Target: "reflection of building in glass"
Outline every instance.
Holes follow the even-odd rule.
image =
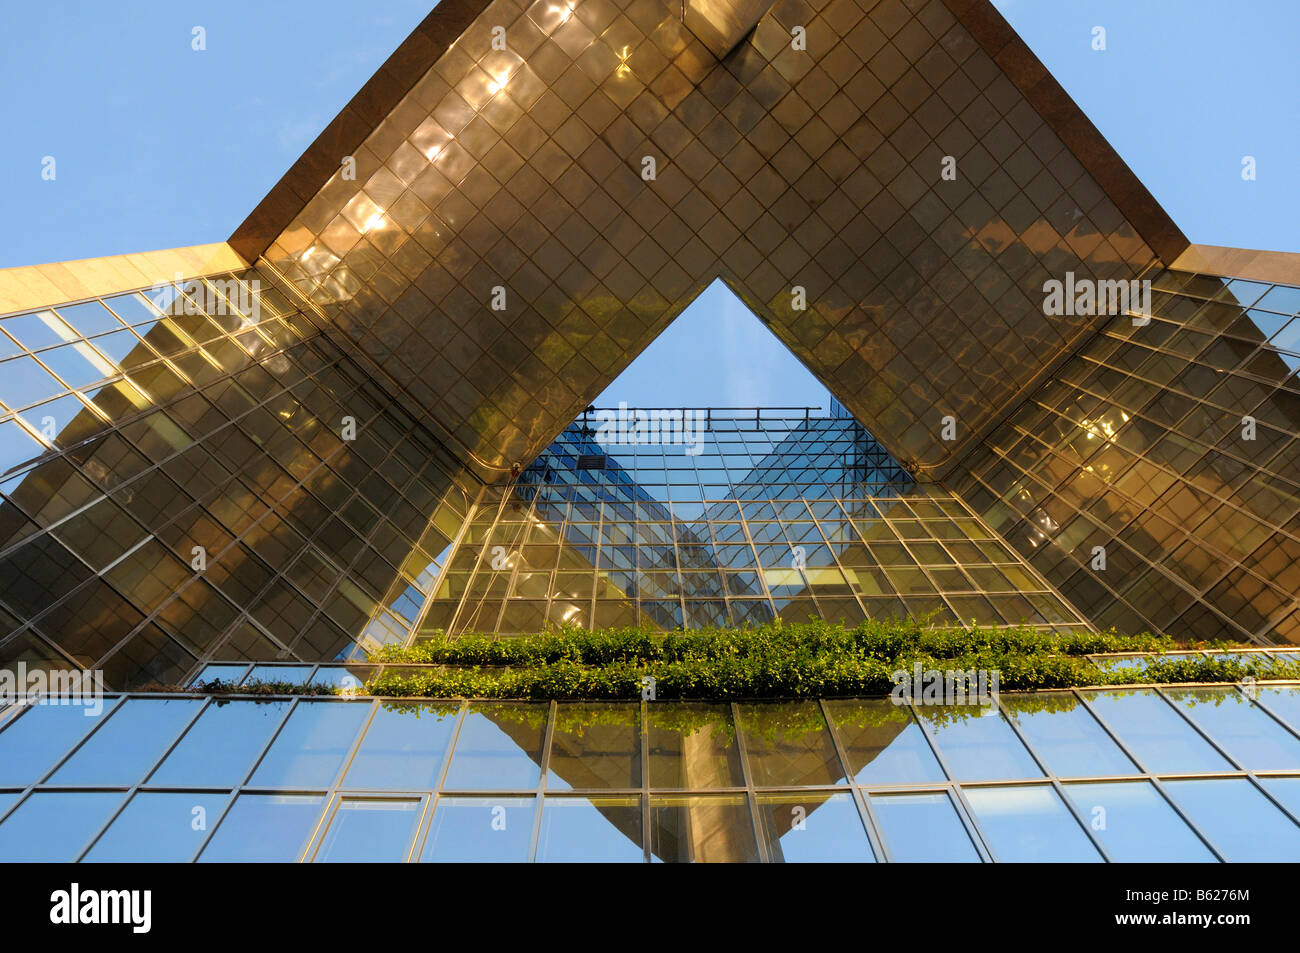
[[[893,705],[889,699],[846,699],[765,704],[420,702],[129,697],[110,701],[97,719],[71,707],[33,706],[0,731],[0,787],[35,786],[0,792],[0,852],[8,860],[455,861],[1096,861],[1293,860],[1300,855],[1300,777],[1290,776],[1300,757],[1300,692],[1295,685],[1261,686],[1254,701],[1235,686],[1003,694],[998,709]],[[197,831],[188,821],[196,803],[206,809],[209,827]],[[321,666],[314,679],[336,681],[344,669]]]
[[[578,0],[565,6],[475,0],[438,7],[226,243],[0,272],[0,666],[101,671],[115,693],[263,664],[291,682],[364,670],[375,647],[476,630],[509,637],[557,624],[655,629],[914,616],[940,623],[1161,631],[1184,641],[1226,638],[1271,649],[1300,640],[1300,256],[1191,244],[986,0],[713,5],[708,26],[696,2]],[[838,699],[784,706],[490,705],[432,702],[426,719],[381,701],[115,696],[95,720],[54,708],[0,710],[0,858],[158,856],[477,859],[777,859],[1254,858],[1297,855],[1295,689],[1275,684],[1253,699],[1234,688],[1064,692],[1007,699],[985,718]],[[834,395],[828,415],[782,409],[708,411],[698,455],[677,444],[600,444],[587,406],[708,284],[721,279]],[[1043,285],[1066,277],[1151,284],[1150,314],[1044,313]],[[154,828],[181,807],[180,786],[217,821],[200,839]],[[1086,821],[1098,806],[1123,820],[1098,833]],[[789,46],[791,26],[804,25],[816,57]],[[504,836],[472,837],[486,817]]]

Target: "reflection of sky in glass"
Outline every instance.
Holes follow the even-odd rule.
[[[1046,785],[964,788],[965,796],[985,837],[1000,861],[1027,862],[1098,862],[1102,859],[1075,818],[1051,786]]]
[[[760,816],[769,854],[774,862],[872,862],[874,857],[856,806],[851,796],[845,793],[815,794],[810,792],[806,795],[758,796]]]
[[[1003,716],[994,707],[918,706],[918,712],[928,723],[947,765],[957,780],[980,780],[1041,777],[1042,773]]]
[[[1084,693],[1090,704],[1150,772],[1173,773],[1209,770],[1230,770],[1231,766],[1168,704],[1152,690],[1123,690]]]
[[[369,705],[344,702],[309,702],[303,701],[291,714],[249,783],[255,786],[289,788],[307,788],[324,789],[331,785],[361,725],[369,713]]]
[[[196,699],[149,699],[131,698],[123,702],[96,733],[63,764],[50,780],[51,784],[72,785],[129,785],[138,782],[190,719],[197,714],[203,702]]]
[[[1257,691],[1257,699],[1272,712],[1282,718],[1294,729],[1300,729],[1300,686],[1287,685],[1285,686],[1258,686]]]
[[[639,798],[548,798],[544,800],[536,859],[540,862],[642,862],[644,858],[641,843],[642,824]]]
[[[104,709],[97,715],[89,707],[56,705],[35,705],[8,723],[0,734],[0,784],[25,787],[44,773],[111,710],[111,702],[106,701]]]
[[[870,800],[894,862],[979,862],[979,856],[947,795],[941,792],[899,795],[872,794]]]
[[[124,797],[122,792],[34,792],[0,826],[0,862],[72,862],[93,834],[107,819]]]
[[[1300,768],[1300,741],[1232,686],[1185,689],[1169,688],[1165,693],[1192,718],[1194,722],[1248,770]]]
[[[444,759],[458,716],[428,705],[406,705],[384,704],[378,709],[352,762],[343,783],[346,788],[384,790],[429,790],[436,787]]]
[[[314,857],[316,862],[399,862],[404,860],[420,816],[420,801],[416,799],[342,799]]]
[[[256,701],[235,700],[222,704],[213,702],[199,717],[149,780],[153,785],[233,787],[243,782],[253,762],[283,718],[289,706],[287,701]]]
[[[1219,778],[1215,779],[1173,780],[1165,782],[1169,793],[1226,858],[1233,862],[1294,862],[1300,859],[1300,829],[1282,813],[1246,778]]]
[[[847,754],[856,782],[863,784],[894,784],[944,781],[945,777],[919,725],[907,710],[886,699],[867,700],[829,700],[827,706]]]
[[[1114,860],[1122,862],[1168,862],[1214,861],[1214,856],[1148,781],[1130,782],[1069,783],[1064,786],[1069,797]]]
[[[318,795],[244,794],[237,799],[199,858],[205,862],[291,862],[297,859],[318,820],[326,799]]]
[[[493,798],[440,797],[437,803],[421,855],[421,862],[523,862],[528,859],[535,812],[535,798]]]
[[[1119,775],[1136,773],[1137,769],[1076,697],[1065,693],[1022,696],[1002,695],[1001,703],[1034,749],[1044,760],[1049,771],[1063,777]],[[1039,703],[1048,706],[1042,709],[1035,708]]]
[[[541,749],[545,730],[545,706],[517,706],[484,704],[472,706],[465,714],[443,789],[457,790],[523,789],[536,787],[540,774]],[[493,722],[493,715],[501,719],[501,726]]]
[[[229,794],[138,792],[87,854],[86,860],[93,862],[182,862],[191,860],[229,799]]]

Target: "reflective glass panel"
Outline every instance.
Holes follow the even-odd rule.
[[[1300,859],[1300,828],[1282,813],[1247,778],[1217,778],[1213,779],[1173,780],[1165,782],[1168,792],[1229,862],[1293,862]]]
[[[1300,819],[1300,777],[1261,777],[1260,781],[1268,792],[1275,798],[1294,816]]]
[[[651,842],[652,860],[660,862],[757,862],[759,858],[752,819],[746,797],[742,795],[715,795],[711,796],[665,796],[651,797]]]
[[[849,760],[856,782],[863,784],[899,784],[944,781],[945,777],[922,730],[906,707],[897,705],[887,698],[860,700],[828,700],[826,705]]]
[[[130,698],[125,700],[96,733],[59,768],[47,783],[65,785],[130,785],[138,782],[162,754],[165,748],[197,713],[203,702],[197,699],[160,699]]]
[[[744,782],[735,730],[728,705],[657,702],[647,707],[650,785],[656,788],[683,788],[700,789],[743,786]]]
[[[1257,686],[1257,700],[1271,711],[1283,719],[1294,729],[1300,730],[1300,685],[1284,685],[1280,686]],[[1291,659],[1296,656],[1286,656]]]
[[[536,860],[540,862],[643,862],[642,835],[642,817],[639,797],[570,798],[549,796],[544,799]]]
[[[1148,770],[1154,773],[1170,773],[1231,770],[1231,765],[1220,755],[1167,703],[1154,690],[1144,689],[1085,692],[1088,702]]]
[[[243,782],[255,759],[282,720],[289,706],[289,701],[213,700],[149,779],[151,785],[231,788]]]
[[[1113,859],[1120,862],[1189,861],[1215,861],[1212,853],[1148,781],[1128,782],[1072,782],[1064,785],[1067,794]]]
[[[459,704],[403,704],[384,702],[378,707],[344,779],[343,786],[348,788],[382,790],[432,790],[436,787],[459,713]]]
[[[610,703],[559,703],[557,708],[548,766],[547,790],[622,788],[640,787],[641,783],[640,728],[640,704]]]
[[[538,785],[548,709],[546,705],[481,703],[468,706],[458,734],[443,790],[531,789]]]
[[[400,862],[405,859],[419,819],[421,803],[419,799],[386,799],[342,798],[314,858],[316,862]]]
[[[805,795],[758,795],[757,800],[761,828],[769,856],[773,862],[874,862],[874,857],[853,797],[847,793],[819,793],[809,792]]]
[[[229,797],[228,793],[166,793],[141,791],[137,793],[87,854],[86,860],[94,862],[184,862],[192,859],[206,837],[211,824],[215,824]]]
[[[197,684],[201,682],[225,681],[238,683],[248,668],[246,664],[213,663],[205,666],[191,684]]]
[[[266,683],[276,683],[305,684],[314,668],[312,665],[255,665],[248,673],[242,684],[249,685],[259,682]]]
[[[916,709],[931,728],[940,752],[955,779],[964,781],[1042,777],[1042,773],[1001,713],[994,706],[944,706],[924,705]]]
[[[252,786],[323,789],[331,786],[370,708],[367,703],[301,701],[290,715],[249,782]]]
[[[327,799],[322,795],[242,794],[237,799],[199,858],[204,862],[292,862],[297,860],[316,825]]]
[[[1239,691],[1230,686],[1216,687],[1165,688],[1165,693],[1175,705],[1179,706],[1225,750],[1248,770],[1290,769],[1300,768],[1300,739],[1293,735]]]
[[[899,862],[979,862],[980,858],[948,795],[939,792],[911,794],[871,794],[871,804],[893,860]]]
[[[1138,773],[1137,769],[1075,695],[1067,692],[1044,692],[1000,696],[1002,706],[1052,773],[1063,777],[1111,776]]]
[[[0,862],[72,862],[125,797],[122,792],[33,792],[0,826]]]
[[[776,786],[836,784],[845,778],[819,705],[814,702],[787,702],[736,706],[753,782],[757,786]]]
[[[421,855],[421,862],[525,862],[528,858],[533,827],[535,798],[468,798],[443,796],[438,800]]]
[[[1102,858],[1078,822],[1053,788],[1046,784],[990,787],[965,787],[963,792],[985,838],[998,861],[1025,862],[1100,862]]]
[[[106,700],[104,708],[97,712],[92,707],[67,705],[37,704],[8,722],[0,734],[0,784],[8,786],[25,786],[36,781],[111,710],[111,700]]]

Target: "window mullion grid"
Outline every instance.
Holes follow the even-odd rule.
[[[1161,782],[1121,739],[1118,734],[1087,701],[1083,692],[1076,688],[1070,690],[1081,700],[1085,707],[1103,729],[1120,748],[1123,753],[1137,766],[1145,778],[1158,792],[1175,812],[1207,847],[1217,860],[1224,861],[1225,857],[1202,830],[1186,814],[1169,793]]]
[[[948,780],[945,788],[951,802],[957,810],[960,819],[983,862],[996,862],[996,856],[987,842],[973,815],[961,794],[953,772],[947,762],[928,723],[921,716],[914,703],[908,702],[906,706],[929,744],[935,757]]]
[[[884,862],[887,855],[883,837],[879,829],[873,810],[868,803],[868,800],[855,781],[852,774],[852,765],[840,734],[824,699],[819,699],[817,703],[826,722],[835,751],[844,769],[844,777],[850,788],[850,795],[853,799],[866,832],[874,855],[879,861]]]
[[[244,793],[244,789],[271,747],[283,730],[285,725],[300,703],[301,696],[294,696],[276,728],[263,746],[261,751],[252,758],[251,763],[228,796],[227,801],[216,821],[210,827],[206,835],[191,856],[190,861],[197,861],[210,842],[216,831],[228,815],[236,800]]]

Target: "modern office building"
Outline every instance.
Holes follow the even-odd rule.
[[[100,716],[49,706],[0,710],[0,858],[411,859],[1017,859],[1300,857],[1300,696],[1293,685],[1010,696],[995,717],[935,716],[872,699],[738,705],[541,704],[286,699],[219,701],[138,691],[265,664],[292,681],[371,673],[370,652],[438,633],[534,634],[552,624],[668,630],[817,618],[843,622],[907,615],[945,623],[1165,632],[1180,640],[1232,639],[1271,651],[1300,640],[1300,255],[1192,245],[987,0],[443,0],[224,243],[0,272],[0,660],[7,669],[100,671],[113,692]],[[591,408],[590,403],[711,283],[721,279],[833,394],[831,413],[789,408]],[[1099,798],[1122,824],[1090,826]],[[802,728],[776,742],[763,720]],[[500,839],[471,833],[503,817]]]

